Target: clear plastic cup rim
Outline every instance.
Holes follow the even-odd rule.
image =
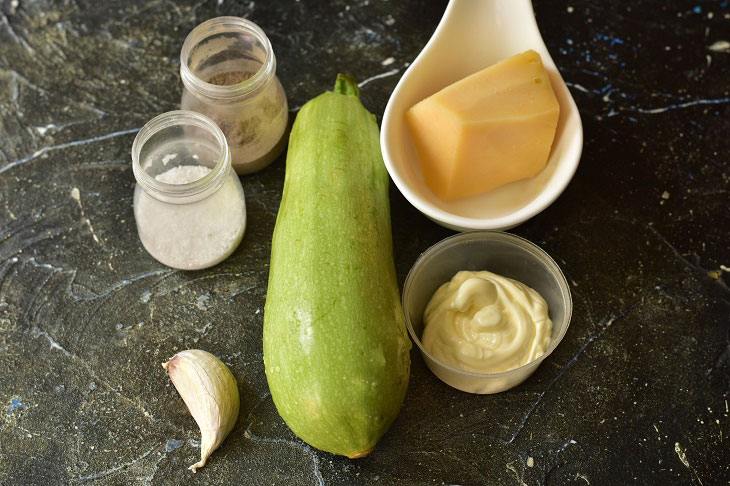
[[[417,258],[407,276],[403,287],[402,302],[407,329],[412,339],[420,350],[422,354],[440,366],[454,373],[476,378],[499,378],[522,372],[537,366],[553,352],[564,338],[571,321],[573,304],[568,282],[562,271],[554,260],[541,248],[525,238],[509,233],[498,231],[477,230],[456,234],[441,240],[427,249]],[[543,355],[519,367],[497,373],[481,373],[460,369],[437,358],[425,348],[416,333],[408,313],[406,304],[409,289],[414,282],[414,271],[432,254],[452,245],[458,244],[463,240],[480,234],[493,236],[494,238],[516,244],[529,251],[539,259],[546,263],[559,283],[565,306],[565,325],[555,339],[552,339],[550,345]]]

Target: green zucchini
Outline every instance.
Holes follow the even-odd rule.
[[[376,118],[362,106],[356,81],[348,75],[338,75],[334,91],[324,93],[305,104],[299,112],[290,135],[283,193],[273,236],[263,335],[264,364],[271,395],[280,415],[297,436],[318,449],[354,458],[368,455],[396,418],[408,387],[411,345],[405,329],[393,261],[388,189],[389,181],[380,150]]]

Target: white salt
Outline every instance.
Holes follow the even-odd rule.
[[[155,179],[161,182],[172,184],[187,184],[198,180],[204,177],[211,172],[210,168],[200,165],[185,165],[172,168],[156,176]]]
[[[171,160],[175,159],[178,155],[179,154],[173,153],[167,153],[169,154],[164,155],[162,159],[162,163],[163,165],[167,165]]]
[[[229,256],[239,244],[245,231],[246,217],[244,194],[239,180],[234,171],[230,173],[218,190],[202,199],[185,201],[180,205],[161,201],[149,195],[138,184],[135,190],[134,205],[139,236],[146,250],[160,262],[171,267],[187,270],[201,269],[215,265]],[[177,166],[155,176],[158,181],[174,184],[185,184],[200,179],[212,170],[204,166]]]

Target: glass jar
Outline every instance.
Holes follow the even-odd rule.
[[[172,111],[153,118],[137,134],[132,147],[132,163],[136,184],[133,202],[138,233],[143,246],[155,259],[170,267],[186,270],[202,269],[215,265],[230,255],[241,241],[246,225],[246,212],[244,194],[240,181],[231,167],[230,153],[223,133],[213,121],[201,114],[189,111]]]
[[[288,120],[288,107],[285,92],[276,75],[276,59],[269,40],[263,31],[254,23],[240,17],[217,17],[204,22],[193,29],[184,42],[181,53],[181,78],[184,85],[181,102],[181,109],[200,112],[214,120],[224,132],[230,147],[233,168],[239,174],[247,174],[268,166],[282,151],[286,142],[284,135]]]

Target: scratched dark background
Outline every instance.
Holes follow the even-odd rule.
[[[353,461],[313,450],[293,436],[278,416],[267,390],[261,355],[261,333],[271,236],[282,189],[285,157],[263,172],[243,178],[250,224],[240,248],[225,263],[201,272],[170,271],[147,255],[138,240],[132,213],[131,143],[137,130],[154,115],[179,107],[179,51],[186,34],[199,22],[218,15],[247,15],[268,33],[278,58],[279,74],[293,109],[331,86],[338,71],[350,71],[361,80],[364,104],[380,117],[399,76],[429,38],[444,9],[445,1],[192,1],[0,1],[0,11],[0,484],[186,484],[426,484],[726,484],[730,477],[730,289],[730,196],[730,8],[725,0],[700,2],[537,0],[533,3],[545,41],[581,109],[585,132],[583,158],[573,182],[550,208],[513,231],[543,246],[559,263],[570,280],[575,302],[574,318],[564,341],[527,382],[512,391],[493,396],[475,396],[456,391],[437,381],[414,351],[411,385],[400,417],[370,457]],[[237,428],[196,477],[186,470],[199,453],[198,429],[159,365],[177,351],[195,346],[211,351],[230,365],[239,382],[242,404]],[[450,233],[427,220],[392,189],[392,206],[396,263],[401,283],[419,253]]]

